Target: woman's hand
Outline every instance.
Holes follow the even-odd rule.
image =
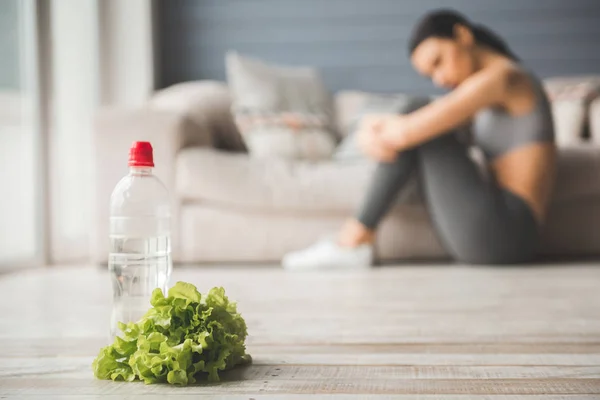
[[[395,160],[398,152],[390,144],[385,142],[382,137],[384,132],[389,124],[392,116],[388,115],[383,115],[373,114],[364,116],[361,120],[358,135],[358,144],[362,151],[368,156],[380,162],[391,162]]]
[[[383,126],[380,137],[382,141],[397,152],[404,151],[410,147],[407,139],[408,115],[392,115]]]

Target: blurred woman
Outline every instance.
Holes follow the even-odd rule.
[[[459,13],[443,10],[427,14],[416,26],[408,45],[412,64],[419,73],[432,79],[434,84],[452,91],[432,102],[417,100],[397,115],[368,115],[363,118],[358,134],[361,147],[366,154],[379,162],[371,185],[357,214],[344,225],[336,238],[319,242],[309,248],[286,255],[282,264],[286,269],[296,270],[370,267],[373,262],[373,247],[376,229],[413,171],[418,171],[428,210],[437,233],[446,249],[458,262],[482,264],[509,264],[530,262],[535,256],[540,233],[553,185],[555,165],[555,143],[550,107],[539,79],[523,67],[502,39],[485,27],[472,23]],[[468,154],[466,145],[457,140],[456,128],[471,123],[474,142],[485,155],[491,177],[484,177]]]

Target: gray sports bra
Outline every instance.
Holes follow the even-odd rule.
[[[531,73],[524,71],[531,79],[535,94],[536,102],[534,109],[526,114],[518,116],[512,116],[505,110],[495,107],[485,109],[477,113],[474,120],[473,131],[475,144],[482,150],[488,160],[492,159],[519,147],[535,142],[554,142],[554,130],[551,109],[542,85],[538,79]]]

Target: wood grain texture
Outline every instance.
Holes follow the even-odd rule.
[[[309,399],[328,400],[411,400],[415,399],[415,395],[367,395],[361,394],[357,395],[339,394],[334,395],[328,394],[263,394],[249,396],[243,395],[229,394],[231,395],[203,395],[201,400],[305,400]],[[538,400],[583,400],[598,399],[598,395],[528,395],[525,397],[521,395],[419,395],[417,399],[428,400]],[[111,399],[126,400],[132,400],[140,398],[135,395],[109,394],[103,395],[84,395],[70,396],[56,395],[44,396],[44,400],[61,400],[66,399],[89,400]],[[144,400],[165,400],[173,397],[157,394],[144,394]],[[198,398],[198,394],[179,394],[178,397],[191,399]],[[19,395],[18,398],[25,399],[36,399],[35,395]],[[17,396],[9,396],[3,398],[12,399],[17,398]]]
[[[201,396],[205,399],[410,399],[417,395],[424,399],[600,399],[600,268],[589,264],[555,266],[534,266],[527,268],[497,268],[448,266],[386,267],[364,272],[288,274],[279,269],[262,267],[176,268],[173,279],[193,282],[202,292],[214,286],[224,286],[229,296],[237,301],[249,328],[248,349],[254,359],[253,365],[225,373],[221,384],[202,384],[184,388],[94,380],[90,365],[99,348],[106,344],[111,295],[107,272],[86,267],[54,268],[0,276],[0,290],[8,301],[0,302],[0,340],[4,345],[0,357],[0,398],[90,399],[103,398],[126,399],[143,394],[149,399]]]

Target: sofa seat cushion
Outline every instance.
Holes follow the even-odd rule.
[[[258,210],[278,210],[291,212],[344,210],[350,212],[357,207],[370,177],[374,164],[370,162],[340,163],[325,161],[316,163],[279,159],[264,160],[251,158],[247,155],[218,151],[206,148],[191,148],[183,150],[177,157],[177,189],[179,197],[186,201],[209,201],[242,208]]]
[[[375,164],[369,161],[345,162],[324,161],[316,163],[278,159],[262,160],[254,159],[245,154],[224,152],[213,149],[196,147],[182,150],[177,157],[176,184],[178,195],[182,201],[190,203],[206,201],[240,209],[280,211],[289,213],[308,212],[347,212],[350,216],[359,206],[367,189]],[[592,196],[600,196],[600,180],[597,175],[600,170],[600,148],[584,146],[562,149],[559,153],[559,164],[553,204],[560,204]],[[415,177],[399,197],[398,206],[414,206],[423,202]]]

